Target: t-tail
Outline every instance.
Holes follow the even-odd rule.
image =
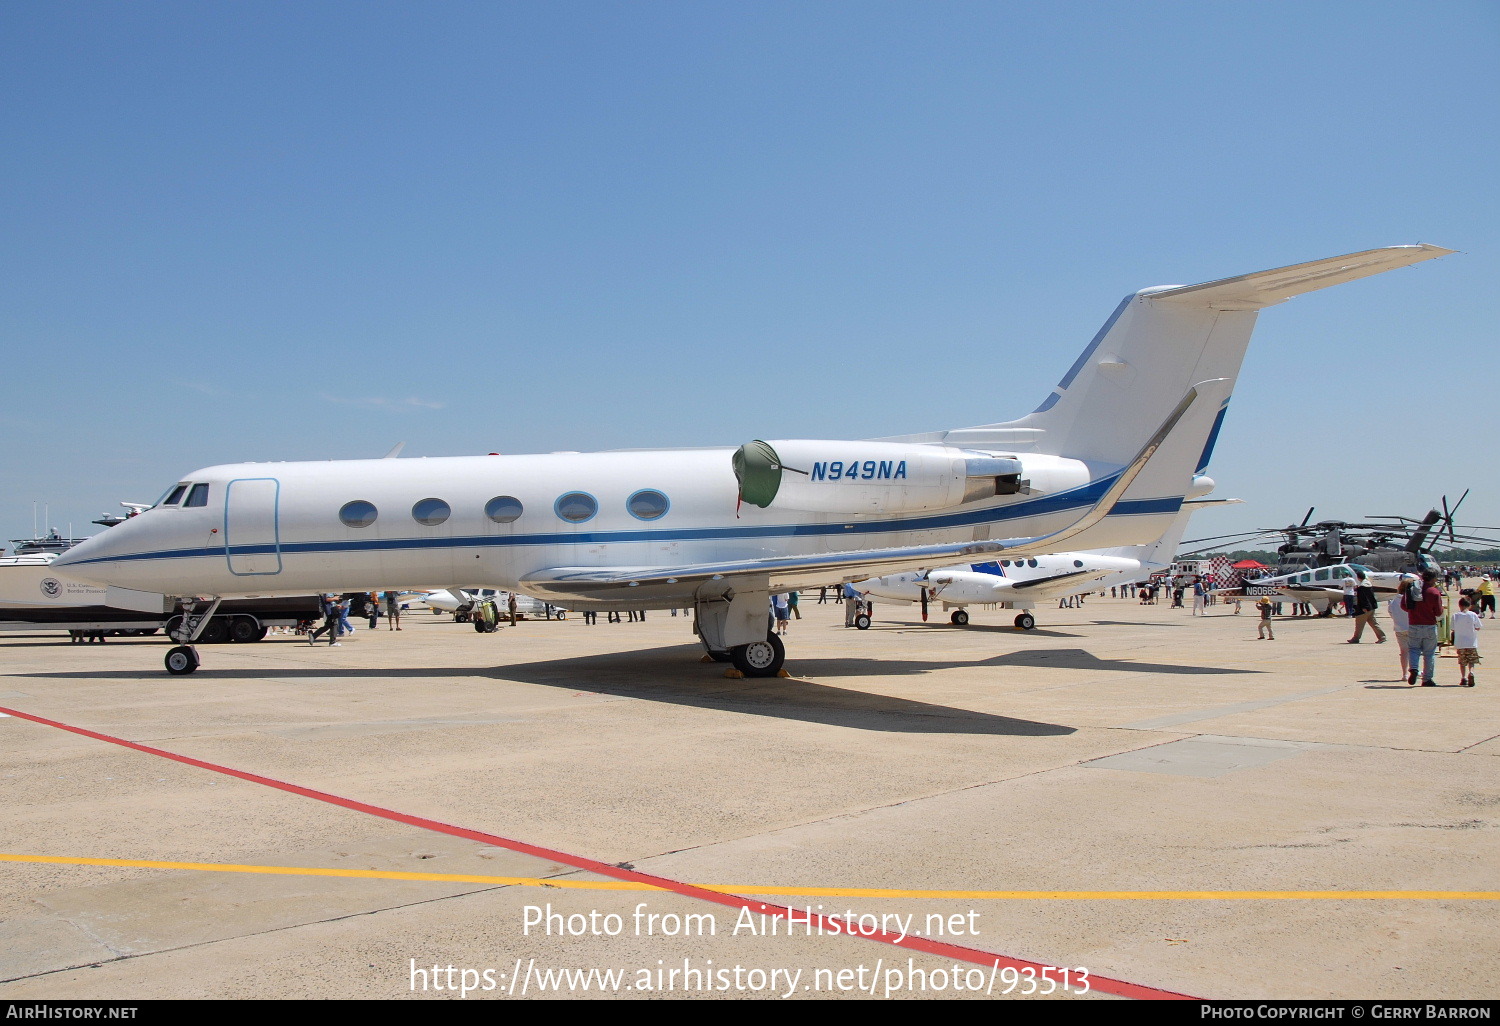
[[[1421,244],[1381,248],[1193,285],[1148,287],[1125,298],[1055,387],[1031,414],[1013,421],[905,437],[909,441],[938,442],[977,450],[1044,453],[1081,460],[1105,469],[1125,465],[1183,396],[1196,386],[1199,398],[1123,499],[1140,503],[1193,494],[1192,480],[1207,467],[1259,310],[1301,294],[1449,254],[1452,250]]]

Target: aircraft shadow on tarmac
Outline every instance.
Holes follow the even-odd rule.
[[[1159,622],[1118,621],[1107,620],[1095,620],[1090,623],[1100,626],[1158,627],[1171,627],[1175,628],[1182,627],[1182,623]]]
[[[487,674],[500,679],[690,707],[728,711],[883,732],[1032,736],[1055,736],[1075,733],[1075,727],[1008,717],[830,686],[799,678],[748,678],[735,680],[722,677],[723,664],[690,663],[686,674],[679,663],[670,674],[664,671],[673,652],[700,653],[701,649],[664,648],[500,666]],[[810,676],[865,676],[883,673],[913,673],[953,665],[948,663],[905,662],[898,660],[814,659],[789,661],[794,669]]]
[[[1023,631],[1011,625],[981,625],[972,623],[966,626],[961,626],[945,623],[899,623],[892,622],[872,624],[871,631],[894,631],[899,632],[918,629],[962,633],[991,634],[1019,637],[1070,638],[1082,637],[1081,635],[1045,628],[1036,628],[1029,631]]]
[[[1072,726],[1002,716],[836,687],[796,678],[723,678],[727,664],[701,664],[701,647],[671,646],[601,655],[543,660],[498,666],[317,667],[240,669],[204,667],[191,680],[203,686],[238,680],[274,680],[295,684],[304,680],[311,686],[334,679],[421,678],[429,682],[446,678],[488,678],[589,693],[883,732],[1023,736],[1062,736],[1076,732]],[[812,676],[866,676],[923,672],[961,664],[872,659],[794,660],[795,668]],[[164,675],[159,671],[60,671],[13,675],[33,679],[108,679],[157,683]]]
[[[988,658],[972,665],[993,666],[1022,666],[1101,671],[1120,671],[1142,673],[1204,675],[1262,673],[1268,671],[1224,667],[1150,663],[1127,660],[1102,659],[1083,649],[1043,649],[1039,650],[1020,650]]]

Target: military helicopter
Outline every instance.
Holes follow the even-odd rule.
[[[1300,524],[1186,542],[1183,555],[1225,548],[1227,539],[1237,539],[1248,546],[1258,539],[1280,535],[1286,540],[1277,548],[1278,566],[1244,583],[1257,594],[1277,593],[1291,600],[1323,607],[1323,615],[1330,615],[1334,604],[1344,593],[1344,580],[1366,575],[1377,594],[1395,594],[1399,590],[1401,575],[1429,570],[1441,574],[1442,568],[1430,552],[1445,535],[1452,546],[1461,540],[1499,546],[1498,540],[1469,534],[1459,535],[1456,530],[1498,530],[1484,527],[1455,528],[1454,515],[1469,493],[1468,489],[1450,509],[1446,496],[1421,519],[1399,516],[1372,516],[1365,522],[1326,521],[1310,522],[1315,508],[1310,508]]]
[[[1421,519],[1399,516],[1370,516],[1366,522],[1326,521],[1310,522],[1315,507],[1310,508],[1300,524],[1186,541],[1179,557],[1228,548],[1231,541],[1242,547],[1252,547],[1256,541],[1280,534],[1285,540],[1277,547],[1278,565],[1266,575],[1276,577],[1352,563],[1377,573],[1416,573],[1427,569],[1440,573],[1442,569],[1430,552],[1445,536],[1451,546],[1461,541],[1500,546],[1500,540],[1456,531],[1492,531],[1500,528],[1454,525],[1454,515],[1469,493],[1468,489],[1451,508],[1446,496]]]

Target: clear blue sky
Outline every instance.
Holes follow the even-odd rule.
[[[1500,525],[1495,393],[1500,383],[1500,188],[1500,7],[1491,2],[1207,3],[738,2],[298,3],[7,3],[0,7],[0,337],[4,337],[0,539],[29,535],[34,500],[79,534],[120,500],[152,501],[189,470],[223,461],[376,457],[403,440],[407,456],[738,443],[757,437],[866,437],[1011,419],[1034,408],[1125,293],[1148,285],[1199,281],[1383,245],[1430,241],[1461,254],[1297,299],[1263,313],[1210,473],[1247,505],[1200,514],[1188,537],[1317,516],[1418,515],[1441,496],[1474,487],[1461,520]]]

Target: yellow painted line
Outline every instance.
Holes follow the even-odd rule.
[[[903,898],[981,900],[1484,900],[1500,900],[1500,891],[1335,890],[1331,891],[1057,891],[941,890],[695,885],[707,890],[744,895],[787,895],[846,898]],[[588,881],[476,875],[304,867],[292,867],[0,854],[0,862],[97,866],[260,874],[467,883],[587,890],[636,891],[663,890],[647,884],[621,881]]]

